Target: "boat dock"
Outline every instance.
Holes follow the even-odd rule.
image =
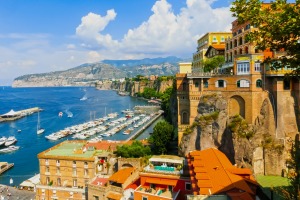
[[[38,107],[34,107],[32,108],[26,109],[18,111],[16,111],[12,110],[7,113],[0,115],[0,122],[14,121],[16,120],[32,114],[43,110]]]
[[[159,110],[156,115],[157,116],[155,116],[150,120],[142,127],[139,129],[132,135],[127,139],[125,141],[133,140],[134,139],[138,136],[147,128],[160,117],[163,113],[163,111],[161,110]]]
[[[0,162],[0,174],[4,173],[6,171],[15,165],[13,164],[15,163],[1,162]]]

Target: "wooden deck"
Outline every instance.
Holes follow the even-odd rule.
[[[14,163],[0,162],[0,174],[4,173],[6,171],[15,165],[14,164]]]

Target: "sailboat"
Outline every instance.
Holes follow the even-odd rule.
[[[38,111],[38,116],[37,129],[37,134],[42,134],[45,130],[45,129],[40,127],[40,122],[39,113]]]

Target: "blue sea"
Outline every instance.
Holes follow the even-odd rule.
[[[0,136],[15,136],[18,141],[15,145],[21,148],[13,153],[4,154],[0,154],[0,161],[5,162],[14,163],[14,167],[1,175],[0,176],[0,184],[4,184],[9,185],[11,177],[13,180],[13,185],[18,185],[23,181],[39,173],[39,166],[37,154],[67,139],[71,139],[71,137],[67,137],[54,142],[46,139],[45,136],[70,126],[87,122],[96,118],[102,117],[106,114],[113,112],[117,112],[121,114],[121,110],[132,108],[136,105],[146,105],[148,102],[129,96],[119,96],[115,91],[107,90],[97,90],[92,87],[62,87],[40,88],[22,88],[0,87],[0,115],[8,112],[12,109],[15,111],[36,107],[43,109],[40,113],[40,125],[47,130],[43,134],[37,135],[36,130],[38,117],[37,112],[33,114],[12,122],[0,123]],[[106,139],[115,140],[124,140],[129,136],[118,133]],[[154,125],[152,125],[137,139],[142,139],[149,137],[149,133]],[[63,117],[58,117],[58,112],[63,112]],[[68,114],[73,114],[72,118],[67,117]],[[84,97],[88,98],[85,100],[79,100]]]

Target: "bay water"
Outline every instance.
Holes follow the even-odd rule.
[[[147,105],[146,101],[136,98],[128,96],[119,96],[116,91],[108,90],[97,90],[92,87],[58,87],[36,88],[22,88],[0,87],[0,115],[7,113],[12,109],[15,111],[36,107],[43,109],[40,113],[40,125],[46,130],[43,134],[37,135],[36,131],[37,127],[38,114],[36,113],[14,121],[0,123],[0,137],[4,137],[15,136],[18,141],[15,145],[21,148],[13,153],[0,154],[0,162],[5,162],[14,163],[14,167],[0,175],[0,184],[10,185],[10,179],[14,180],[12,185],[18,185],[23,181],[39,173],[39,166],[37,154],[67,139],[71,139],[71,136],[55,141],[48,141],[45,136],[63,129],[67,127],[79,124],[103,117],[109,113],[118,112],[121,116],[121,111],[128,108],[132,109],[135,105]],[[130,136],[118,133],[106,139],[113,140],[123,140]],[[151,126],[137,139],[143,139],[149,136],[153,126]],[[58,116],[59,112],[63,112],[63,117]],[[66,117],[70,115],[73,117]]]

